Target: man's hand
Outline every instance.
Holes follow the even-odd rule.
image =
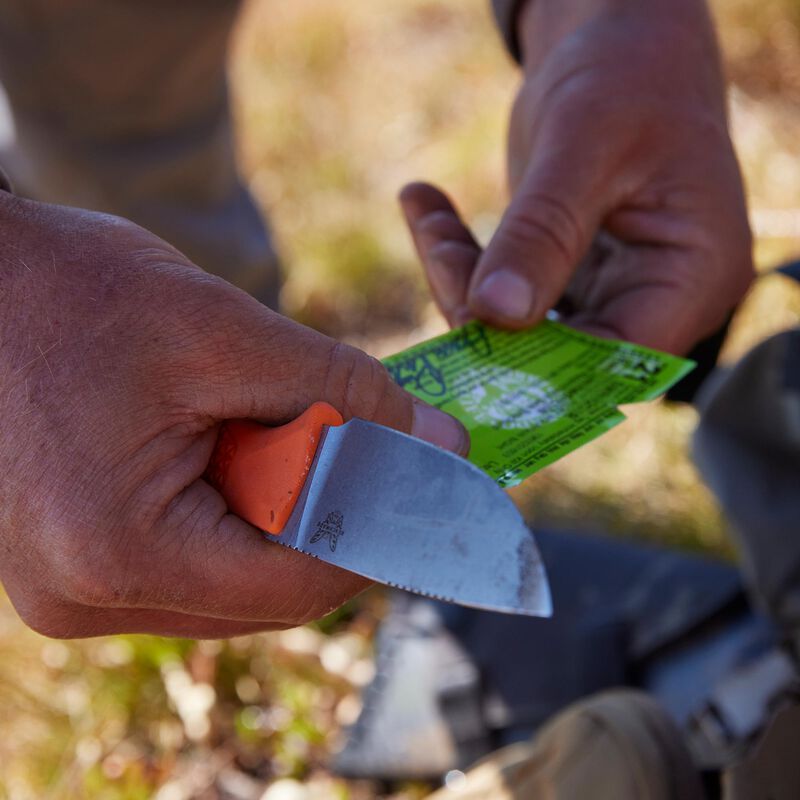
[[[417,402],[393,384],[379,362],[269,311],[244,293],[194,267],[181,254],[145,230],[118,218],[28,202],[0,192],[0,431],[0,578],[19,613],[31,627],[50,636],[67,637],[138,631],[197,637],[218,637],[295,625],[323,615],[368,585],[360,577],[267,542],[257,530],[227,512],[223,499],[202,479],[221,419],[254,418],[275,425],[292,420],[316,400],[327,400],[346,417],[359,416],[411,432],[453,450],[465,450],[467,436],[456,420]]]
[[[752,277],[750,238],[739,171],[727,130],[723,84],[712,27],[701,0],[528,0],[519,19],[525,75],[512,115],[508,165],[513,197],[490,244],[482,251],[446,196],[429,184],[406,186],[400,198],[437,302],[452,325],[477,317],[502,327],[521,328],[536,323],[551,307],[558,307],[567,322],[583,329],[679,353],[715,331],[742,297]]]

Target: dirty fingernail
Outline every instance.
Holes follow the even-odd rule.
[[[534,301],[534,289],[530,282],[515,272],[509,269],[500,269],[488,275],[477,288],[476,297],[480,305],[502,317],[511,320],[525,320],[530,316]]]
[[[467,431],[460,422],[450,415],[422,402],[415,401],[411,434],[443,448],[465,456],[469,449],[469,437]]]

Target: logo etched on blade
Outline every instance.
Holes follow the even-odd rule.
[[[343,527],[343,514],[338,511],[331,511],[325,519],[317,523],[316,531],[310,541],[313,544],[327,538],[327,540],[331,551],[335,551],[339,537],[344,534]]]

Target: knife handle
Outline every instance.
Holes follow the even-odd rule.
[[[223,496],[230,511],[255,526],[272,534],[280,534],[293,510],[314,459],[324,426],[340,426],[344,420],[336,409],[324,402],[316,402],[292,422],[279,427],[268,427],[249,420],[230,420],[223,423],[205,477]]]

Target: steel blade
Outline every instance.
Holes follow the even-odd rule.
[[[343,426],[327,428],[297,505],[277,542],[379,582],[443,600],[483,609],[549,617],[552,608],[547,578],[535,540],[510,498],[486,474],[465,460],[419,439],[355,418]]]

